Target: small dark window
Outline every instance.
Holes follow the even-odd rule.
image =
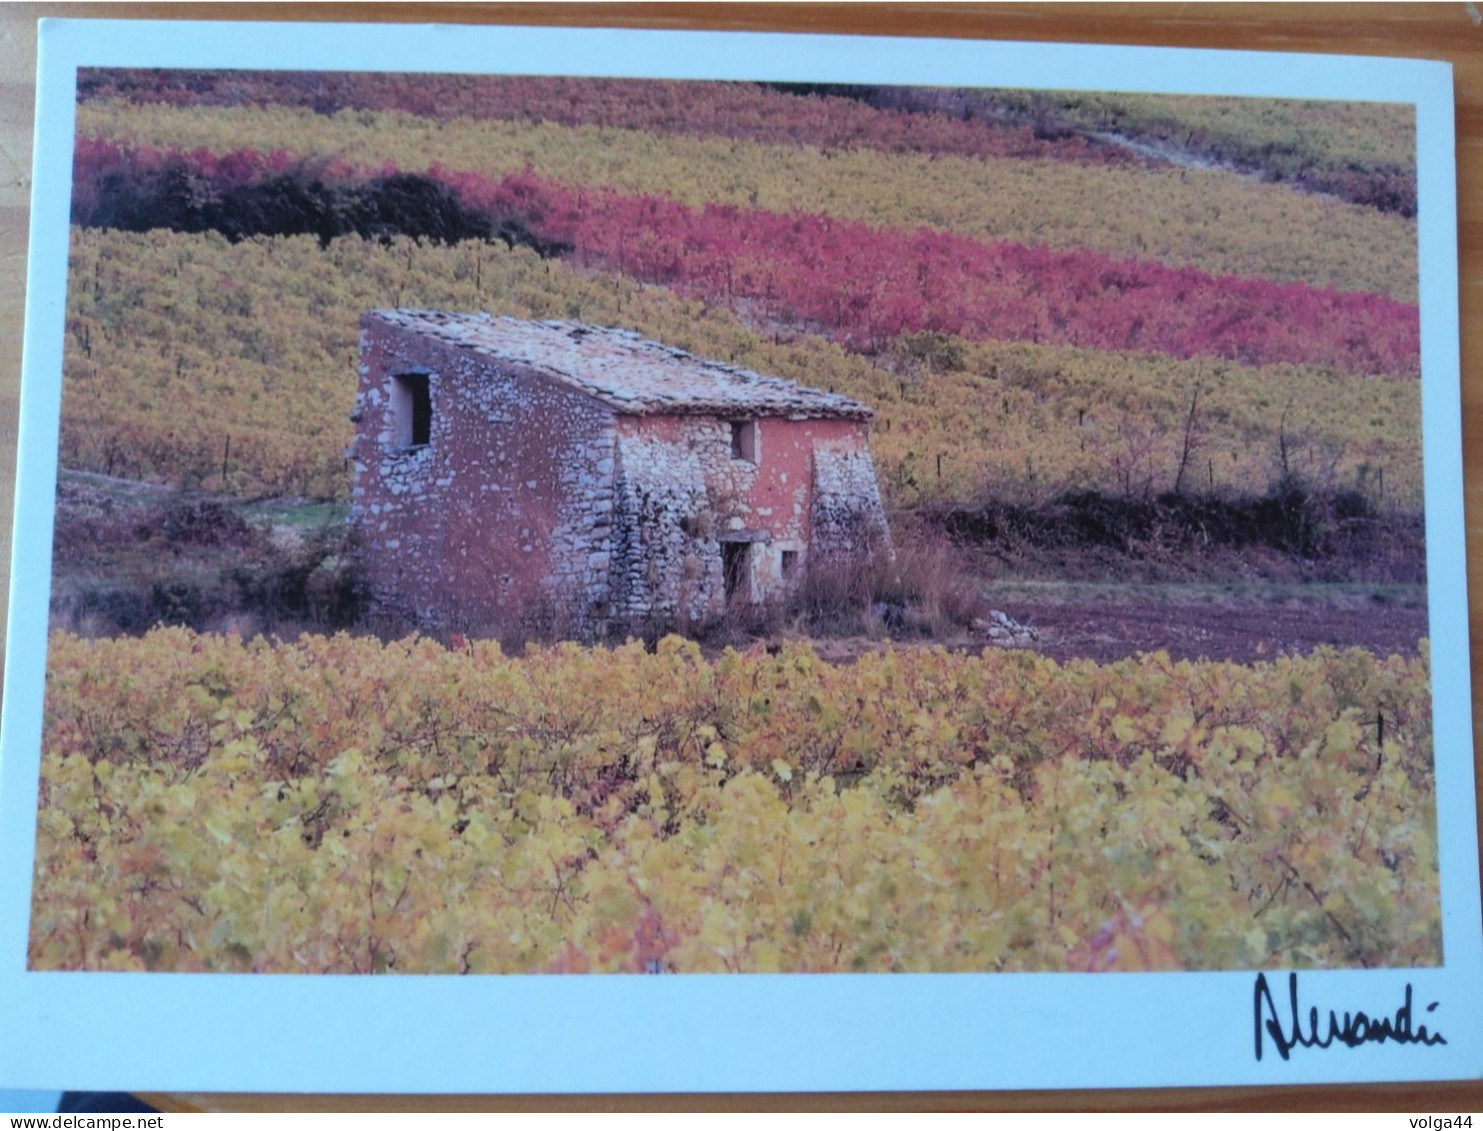
[[[780,567],[783,580],[792,581],[797,571],[798,557],[798,550],[784,550],[780,551]]]
[[[730,422],[731,459],[756,462],[756,423],[752,421]]]
[[[431,437],[432,410],[429,375],[424,373],[399,374],[395,379],[392,405],[397,445],[404,448],[429,445]]]

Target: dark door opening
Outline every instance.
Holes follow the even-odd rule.
[[[748,552],[751,544],[743,542],[722,542],[721,547],[722,553],[725,595],[728,605],[736,599],[749,599],[748,574]]]

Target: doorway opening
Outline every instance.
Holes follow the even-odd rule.
[[[726,601],[728,605],[738,600],[745,601],[750,599],[749,572],[749,557],[750,543],[742,542],[722,542],[721,547]]]

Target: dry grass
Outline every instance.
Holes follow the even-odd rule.
[[[812,635],[859,635],[930,638],[955,634],[986,613],[981,582],[974,574],[967,554],[935,523],[925,520],[897,520],[894,546],[877,543],[866,547],[858,557],[812,564],[790,610],[798,628]]]

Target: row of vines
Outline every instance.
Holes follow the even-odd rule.
[[[310,637],[289,645],[163,630],[132,641],[54,637],[30,961],[44,968],[364,972],[1068,970],[1413,965],[1440,961],[1427,658],[1380,660],[1359,650],[1254,665],[1172,663],[1160,654],[1102,667],[1005,652],[883,651],[844,668],[821,662],[806,644],[707,658],[679,638],[607,651],[563,646],[508,657],[493,644]]]

